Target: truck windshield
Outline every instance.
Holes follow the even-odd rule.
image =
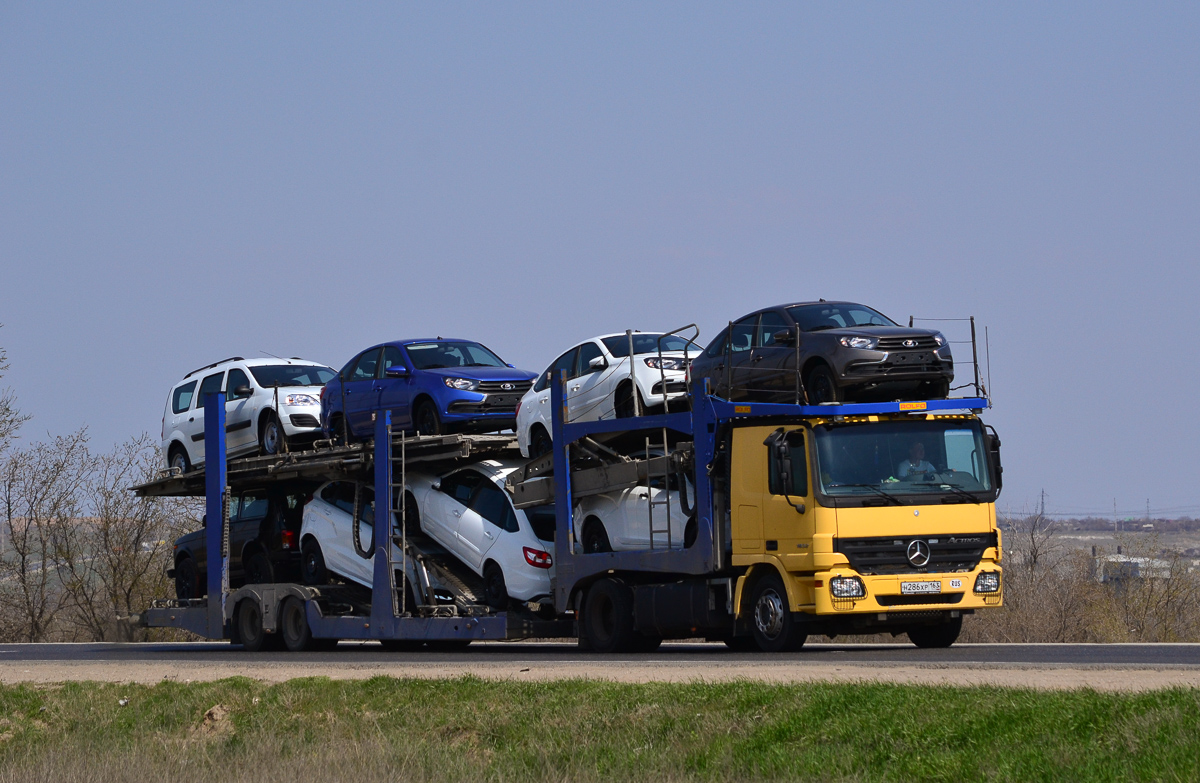
[[[416,370],[480,366],[493,367],[506,367],[506,363],[485,347],[475,342],[457,341],[439,341],[437,342],[414,343],[405,346]]]
[[[263,388],[301,386],[323,386],[336,375],[335,371],[328,367],[313,365],[262,365],[249,368],[259,386]]]
[[[905,499],[899,496],[932,495],[964,502],[991,502],[993,496],[986,441],[980,422],[968,419],[918,420],[836,425],[821,425],[814,428],[817,463],[817,481],[821,493],[831,498],[884,498],[884,502],[921,503],[929,499]]]
[[[649,354],[657,354],[659,347],[659,338],[663,336],[658,333],[634,333],[633,338],[633,349],[635,355]],[[682,352],[687,351],[694,354],[699,352],[700,347],[677,335],[671,335],[662,339],[662,349],[663,353],[672,352]],[[618,358],[629,356],[630,339],[626,334],[602,338],[602,342],[613,357]]]

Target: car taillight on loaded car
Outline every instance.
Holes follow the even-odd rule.
[[[281,534],[281,549],[286,550],[290,550],[295,547],[296,531],[284,529]]]
[[[527,547],[523,547],[524,556],[528,564],[534,567],[548,569],[553,565],[552,556],[547,552]]]

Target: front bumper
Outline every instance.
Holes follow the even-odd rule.
[[[321,432],[321,405],[282,406],[280,405],[280,419],[283,425],[283,432],[289,437],[304,435],[315,435]]]
[[[793,607],[820,616],[874,615],[881,620],[890,613],[934,612],[952,610],[958,611],[997,607],[1003,605],[1003,579],[1001,566],[993,562],[983,561],[971,572],[887,575],[862,575],[848,568],[836,568],[798,579],[802,594],[806,586],[814,602],[806,607]],[[865,585],[867,595],[857,598],[839,598],[832,595],[829,580],[834,577],[858,577]],[[1000,590],[993,593],[975,593],[974,588],[978,575],[984,572],[1000,573]],[[939,583],[940,593],[903,594],[901,582]]]
[[[846,382],[896,382],[905,381],[952,380],[954,376],[952,357],[944,349],[936,350],[902,351],[885,352],[854,349],[842,349],[835,358],[839,367],[839,374]]]

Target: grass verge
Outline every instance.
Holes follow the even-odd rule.
[[[91,683],[0,687],[0,781],[89,781],[188,780],[274,782],[436,780],[440,781],[845,780],[1200,780],[1200,691],[1180,689],[1136,694],[862,684],[813,684],[782,686],[758,683],[632,685],[578,680],[543,683],[485,681],[480,679],[410,680],[381,677],[364,681],[296,680],[272,686],[241,678],[209,683],[140,686]]]

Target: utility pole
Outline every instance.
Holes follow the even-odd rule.
[[[1039,516],[1044,516],[1045,512],[1045,493],[1044,488],[1041,491],[1040,507],[1039,512]]]

